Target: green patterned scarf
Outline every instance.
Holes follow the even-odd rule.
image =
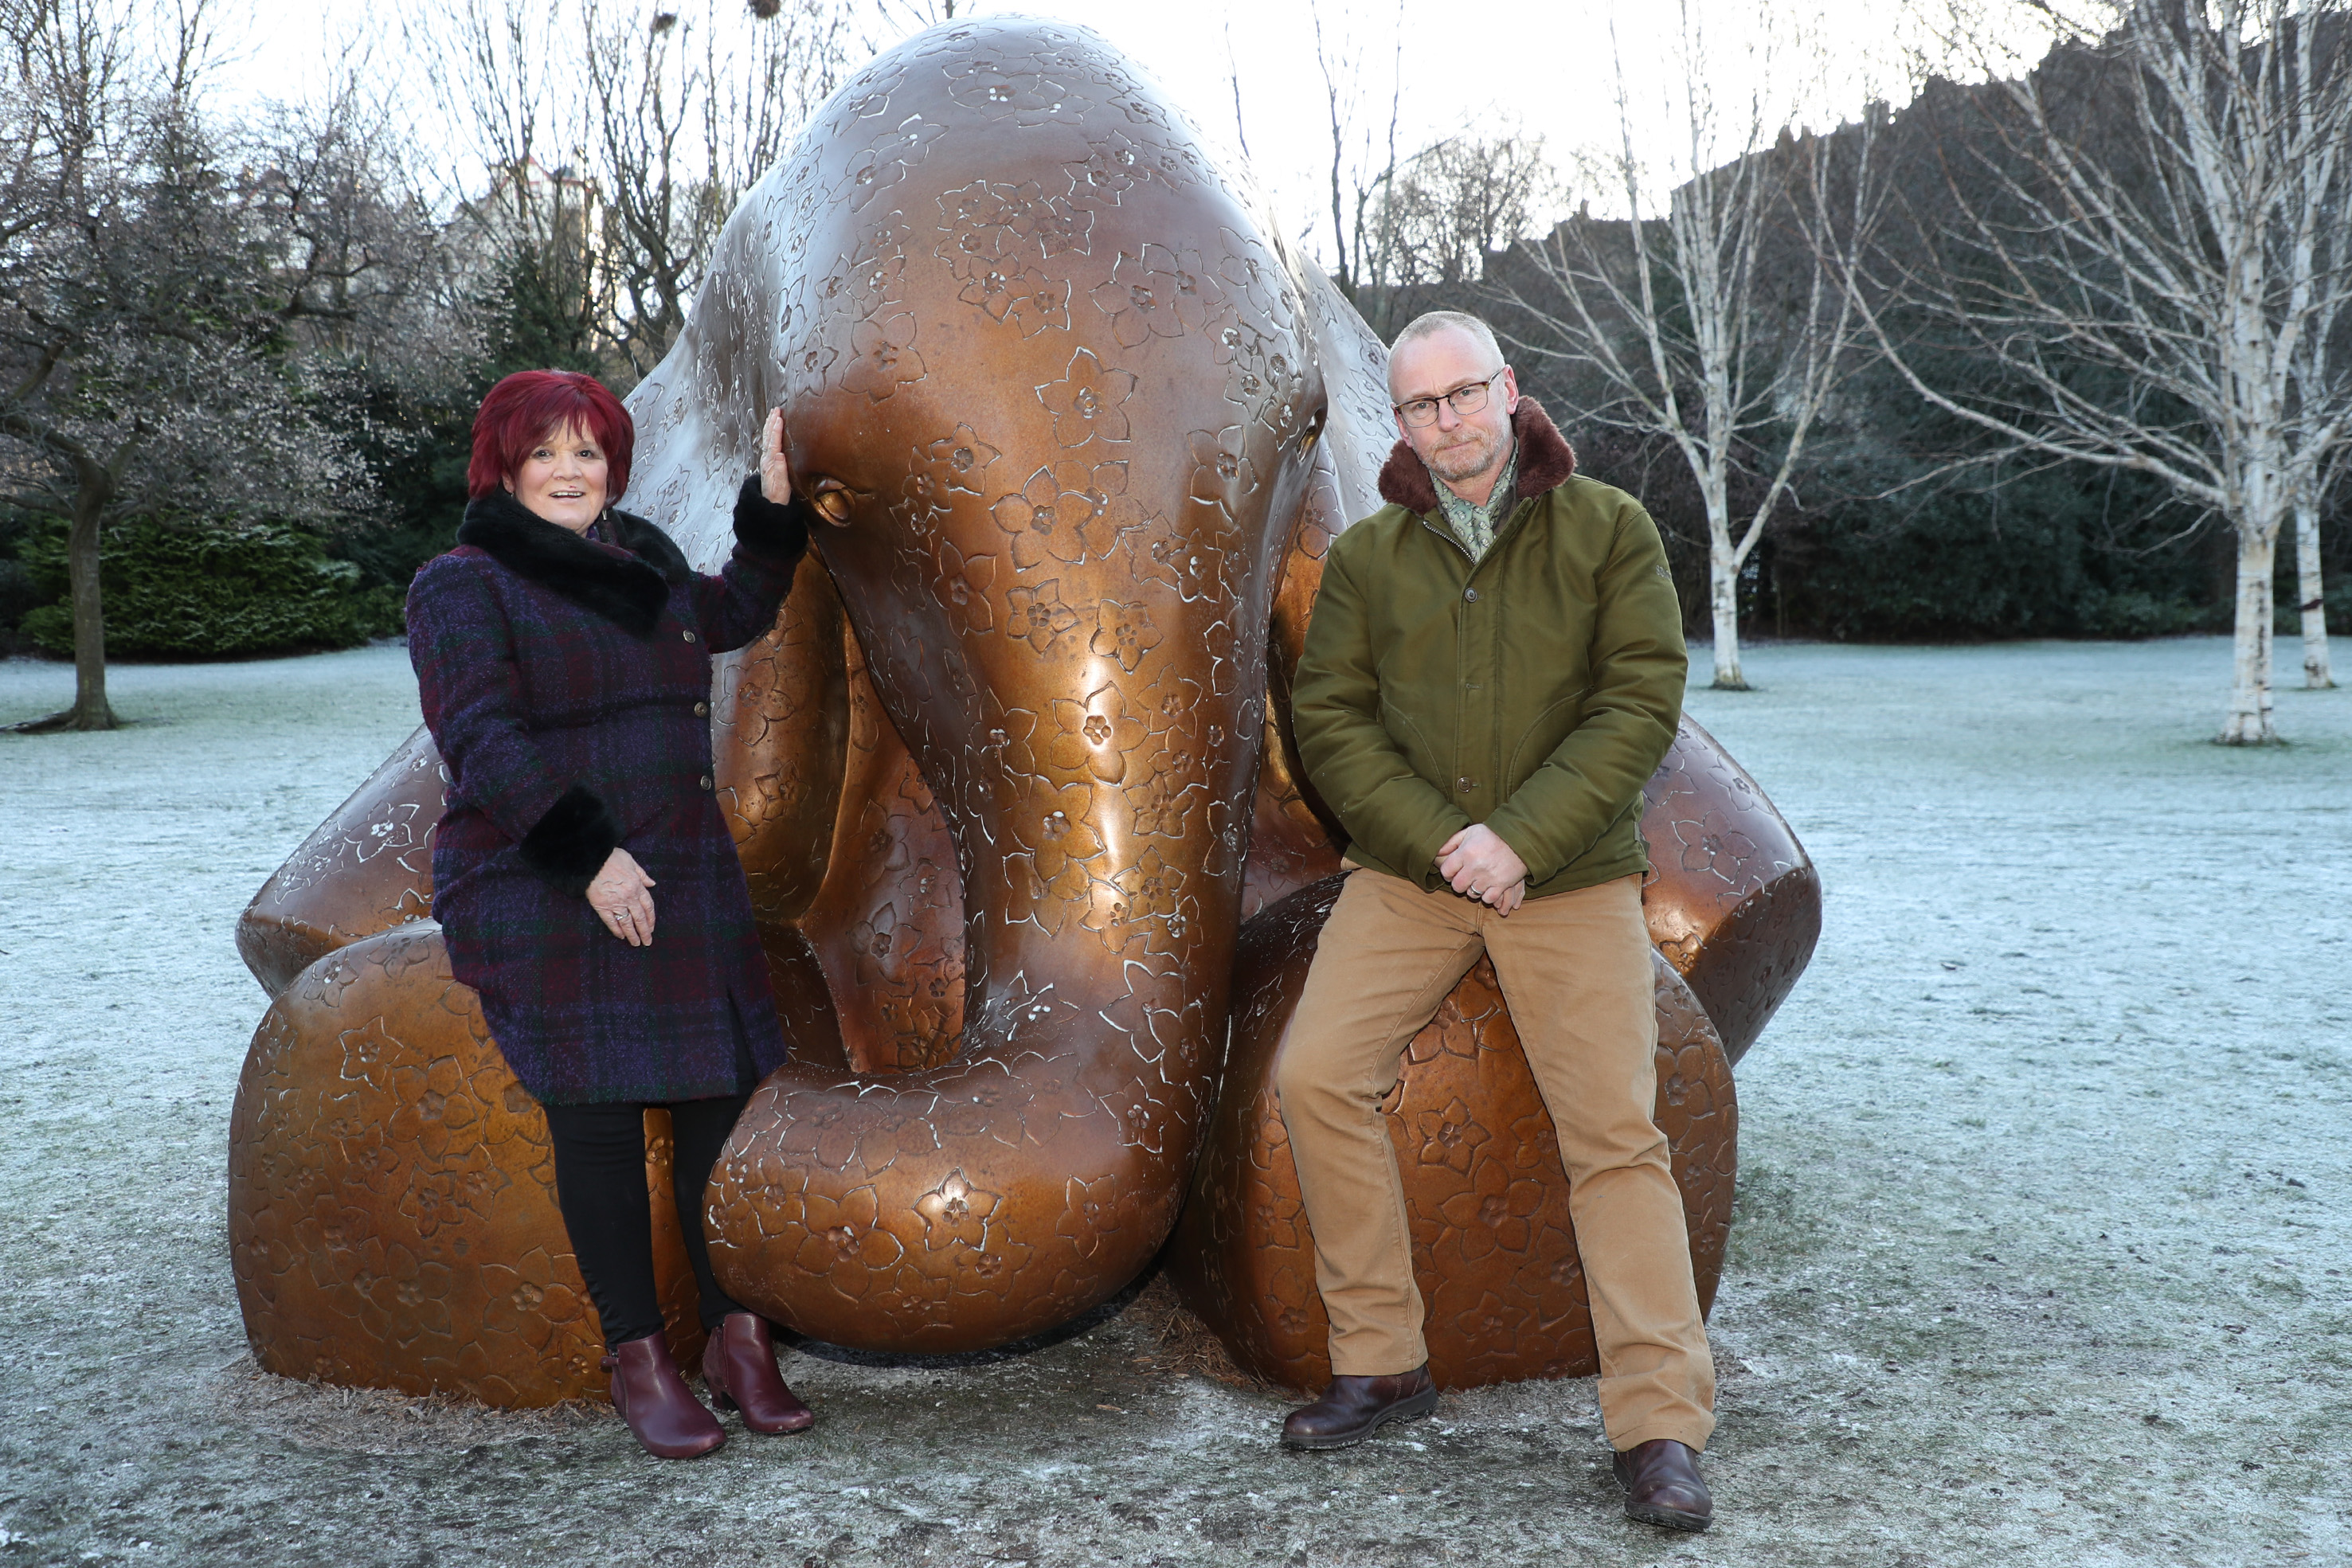
[[[1475,561],[1481,561],[1491,547],[1498,521],[1507,518],[1514,503],[1518,455],[1516,439],[1485,507],[1475,506],[1460,497],[1433,471],[1432,476],[1443,511],[1456,538]]]

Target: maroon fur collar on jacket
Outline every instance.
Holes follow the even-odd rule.
[[[1522,397],[1511,421],[1518,449],[1518,465],[1513,502],[1543,494],[1566,481],[1576,471],[1576,455],[1538,403],[1531,398]],[[1420,514],[1433,512],[1440,507],[1433,475],[1407,441],[1399,439],[1379,476],[1379,491],[1383,499]]]

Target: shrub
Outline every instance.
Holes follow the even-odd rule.
[[[2069,467],[2031,469],[1882,497],[1870,494],[1901,475],[1895,463],[1830,459],[1813,469],[1808,507],[1796,509],[1761,550],[1774,616],[1797,630],[1836,640],[1967,640],[2015,637],[2137,638],[2227,627],[2227,530],[2186,514],[2153,482]]]
[[[35,587],[31,574],[18,560],[0,558],[0,652],[5,652],[5,640],[15,632],[25,614],[39,603],[41,597]]]
[[[401,629],[401,594],[396,589],[362,587],[358,566],[328,557],[318,537],[270,521],[194,522],[166,519],[137,522],[110,530],[101,552],[100,576],[109,654],[161,658],[207,658],[340,648]],[[61,600],[66,591],[65,529],[54,521],[27,538],[20,552],[36,587],[46,599]],[[24,614],[18,632],[34,647],[56,656],[71,656],[73,633],[69,603],[50,601]]]

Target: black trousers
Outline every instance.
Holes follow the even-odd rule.
[[[552,1138],[559,1204],[579,1266],[599,1315],[607,1348],[664,1331],[654,1271],[650,1200],[646,1178],[645,1103],[611,1103],[543,1106]],[[704,1191],[716,1159],[749,1097],[746,1093],[666,1103],[674,1127],[673,1196],[699,1293],[699,1317],[706,1329],[715,1329],[727,1314],[745,1310],[721,1291],[711,1270],[702,1214]]]

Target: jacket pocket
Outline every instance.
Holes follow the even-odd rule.
[[[1424,780],[1438,781],[1442,779],[1444,770],[1424,734],[1407,713],[1383,695],[1379,707],[1382,727],[1398,744],[1415,770]]]
[[[1505,777],[1508,789],[1515,790],[1576,727],[1580,720],[1580,712],[1572,712],[1568,722],[1553,732],[1554,718],[1563,709],[1578,709],[1592,689],[1589,685],[1549,704],[1537,714],[1523,732],[1507,763]],[[1520,766],[1528,752],[1530,742],[1544,736],[1539,754],[1522,773]]]

